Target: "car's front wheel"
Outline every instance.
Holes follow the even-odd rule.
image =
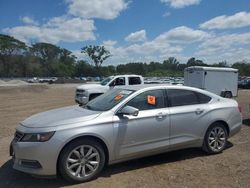
[[[103,168],[105,163],[105,154],[102,147],[99,143],[92,139],[80,139],[75,141],[74,141],[65,147],[62,152],[59,158],[59,162],[58,164],[60,174],[67,180],[71,182],[79,183],[81,182],[85,182],[93,179],[96,178]]]
[[[215,123],[209,127],[206,133],[204,140],[203,146],[203,150],[207,152],[207,153],[214,154],[222,152],[225,148],[227,143],[228,134],[226,129],[224,125],[220,123]]]

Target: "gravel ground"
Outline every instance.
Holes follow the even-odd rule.
[[[1,129],[0,134],[0,188],[11,187],[103,187],[173,187],[250,187],[250,114],[249,110],[250,98],[250,90],[239,90],[238,101],[243,111],[243,124],[241,132],[229,140],[228,148],[221,154],[208,156],[199,149],[189,149],[172,152],[154,156],[135,160],[107,167],[100,176],[96,180],[83,184],[71,185],[60,178],[54,179],[46,179],[36,178],[20,172],[14,171],[11,166],[11,161],[8,155],[8,148],[17,124],[24,119],[31,115],[42,111],[74,104],[74,90],[77,85],[71,84],[63,85],[34,85],[6,87],[0,87],[0,125]]]

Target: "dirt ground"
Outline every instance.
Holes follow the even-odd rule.
[[[54,179],[47,179],[35,178],[20,172],[14,171],[11,166],[11,159],[8,155],[9,144],[15,131],[17,124],[29,116],[36,113],[54,108],[61,107],[74,104],[74,92],[76,85],[72,84],[66,85],[41,85],[37,86],[33,85],[30,86],[0,87],[0,188],[11,187],[103,187],[150,187],[224,187],[250,187],[250,114],[249,110],[250,96],[250,90],[239,90],[238,100],[243,111],[243,124],[241,132],[229,140],[228,148],[221,154],[208,156],[199,149],[189,149],[167,153],[114,165],[106,168],[100,176],[95,180],[87,183],[75,185],[71,185],[60,178]]]

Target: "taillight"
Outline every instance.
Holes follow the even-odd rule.
[[[242,110],[240,106],[238,106],[238,109],[241,114],[242,112]]]

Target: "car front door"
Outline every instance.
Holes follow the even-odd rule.
[[[146,91],[138,95],[128,102],[126,105],[134,107],[140,110],[138,116],[131,116],[127,115],[119,116],[114,116],[114,127],[116,127],[116,136],[117,134],[115,150],[117,158],[122,158],[136,156],[141,154],[144,155],[151,152],[156,152],[163,149],[167,149],[169,145],[169,138],[170,120],[168,116],[169,112],[167,107],[166,109],[165,92],[163,89]]]

